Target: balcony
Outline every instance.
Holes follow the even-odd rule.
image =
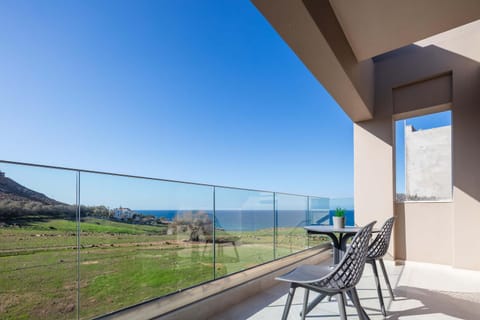
[[[305,235],[303,225],[315,223],[329,223],[329,199],[324,198],[206,185],[43,166],[2,161],[0,183],[1,260],[0,313],[2,318],[87,319],[98,317],[109,319],[156,318],[165,319],[194,318],[215,319],[266,319],[281,317],[288,287],[273,278],[301,264],[332,264],[330,244],[326,237]],[[387,265],[397,299],[392,301],[384,294],[390,318],[475,319],[480,317],[480,272],[463,270],[439,265],[410,262],[396,266],[391,260]],[[382,319],[370,267],[367,265],[359,287],[361,301],[372,319]],[[339,315],[336,302],[322,302],[308,315],[312,317],[335,318]],[[167,203],[170,209],[157,216],[150,210],[140,210],[140,203],[156,203],[158,208]],[[301,307],[302,291],[298,289],[290,315],[290,319],[296,319]],[[121,201],[135,208],[118,207],[113,209],[109,204]],[[190,203],[190,208],[182,208],[175,199]],[[356,311],[350,306],[347,314],[354,316]]]
[[[388,312],[387,319],[478,319],[480,315],[480,272],[455,269],[445,266],[423,263],[408,263],[404,265],[396,265],[390,260],[386,265],[396,298],[393,302],[389,297],[388,290],[382,290]],[[211,319],[215,320],[226,319],[280,319],[284,308],[288,286],[284,284],[276,284],[270,288],[229,308]],[[371,319],[385,319],[380,311],[371,267],[367,265],[359,285],[358,290],[362,304]],[[338,307],[336,301],[325,300],[309,313],[307,318],[338,319]],[[297,289],[288,319],[300,319],[299,314],[302,308],[303,289]],[[355,309],[350,302],[346,312],[349,319],[358,319]],[[381,277],[382,289],[386,287]],[[315,295],[310,294],[310,300],[314,299]]]
[[[280,317],[285,302],[286,286],[275,281],[274,277],[304,263],[331,263],[329,240],[322,237],[307,237],[303,229],[305,224],[328,223],[331,204],[327,198],[106,173],[85,170],[0,161],[0,319],[144,319],[148,318],[171,319],[272,319]],[[480,30],[480,2],[467,0],[446,2],[440,7],[435,1],[379,6],[377,2],[303,1],[251,0],[257,8],[353,122],[354,145],[355,223],[365,224],[373,220],[382,221],[391,216],[397,217],[388,267],[397,297],[393,302],[385,295],[390,319],[480,319],[480,260],[475,246],[480,222],[479,121],[480,88],[478,37]],[[446,202],[394,202],[399,175],[395,170],[398,152],[394,121],[440,112],[452,111],[451,144],[451,165]],[[30,90],[18,89],[12,74],[30,74],[33,65],[29,54],[27,60],[13,65],[5,80],[13,87],[17,103],[5,108],[10,111],[36,100],[42,113],[43,106],[34,91],[52,90],[52,98],[58,94],[56,82]],[[62,123],[50,137],[66,132],[63,121],[33,121],[28,125],[7,114],[6,119],[15,119],[12,132],[5,134],[15,144],[28,146],[46,123]],[[381,319],[370,267],[367,266],[359,287],[361,301],[372,319]],[[324,301],[309,314],[310,318],[338,318],[337,303]],[[291,320],[298,318],[302,293],[299,289],[290,315]],[[26,131],[35,122],[41,123],[18,142],[14,133]],[[76,85],[62,97],[68,102],[80,91]],[[42,64],[48,68],[39,73],[38,84],[53,69],[49,62]],[[24,43],[20,34],[10,33],[19,44],[32,42],[28,37]],[[56,144],[40,136],[53,147],[52,157],[56,157]],[[135,61],[135,57],[125,57],[114,61]],[[356,311],[349,306],[348,314],[355,318]],[[36,52],[20,46],[21,52]],[[146,74],[155,74],[148,65]],[[62,102],[62,112],[70,107]],[[92,38],[85,35],[68,39]],[[11,57],[23,57],[13,51]],[[64,72],[67,77],[78,72]],[[121,64],[111,70],[124,69]],[[282,104],[279,108],[296,108]],[[105,101],[112,102],[108,93]]]
[[[386,260],[386,266],[395,295],[395,301],[390,300],[385,283],[381,277],[384,300],[388,311],[387,319],[478,319],[480,315],[480,294],[478,290],[480,283],[480,272],[452,268],[448,266],[418,262],[396,263]],[[276,270],[271,266],[263,266],[264,277],[257,277],[251,281],[246,281],[252,270],[235,275],[244,279],[244,283],[239,282],[228,290],[221,289],[218,293],[208,296],[210,289],[208,285],[182,293],[186,296],[196,295],[199,291],[204,295],[195,302],[186,304],[171,312],[158,317],[163,320],[192,318],[217,320],[224,319],[281,319],[289,285],[272,280],[277,275],[293,267],[286,268],[282,271]],[[371,319],[386,319],[381,314],[371,267],[367,265],[358,287],[361,302]],[[139,306],[131,310],[127,310],[105,318],[116,319],[149,318],[157,310],[162,307],[162,300],[155,304]],[[338,319],[338,302],[325,300],[311,311],[306,318]],[[299,313],[302,307],[303,289],[299,288],[294,298],[288,319],[300,319]],[[317,253],[320,258],[316,263],[330,265],[331,259],[330,250]],[[348,302],[347,315],[349,319],[358,319],[355,308]],[[229,279],[218,280],[216,285],[223,286],[227,282],[236,282],[234,275]],[[172,300],[179,299],[185,301],[181,293]],[[317,294],[310,293],[310,302]],[[169,302],[163,300],[163,305]]]
[[[331,200],[327,198],[116,174],[76,169],[0,161],[0,319],[143,319],[147,318],[172,319],[262,319],[279,318],[285,302],[286,286],[275,281],[275,276],[304,263],[331,263],[329,240],[322,237],[307,237],[303,229],[305,224],[328,223]],[[480,260],[475,246],[480,222],[480,151],[479,147],[480,91],[478,36],[480,32],[480,2],[468,0],[444,2],[440,7],[434,0],[381,6],[376,2],[362,2],[294,0],[251,0],[255,6],[353,122],[355,222],[365,224],[373,220],[382,221],[391,216],[397,217],[388,266],[397,298],[393,302],[385,294],[390,319],[480,319]],[[452,112],[451,148],[445,155],[451,162],[446,202],[394,202],[400,174],[395,171],[398,151],[394,121],[442,112]],[[8,114],[3,118],[14,125],[4,134],[11,145],[29,146],[46,124],[61,123],[40,146],[35,152],[55,154],[60,147],[49,140],[63,132],[74,132],[63,116],[59,122],[47,113],[43,121],[20,122],[37,113],[21,112],[24,105],[37,101],[31,107],[44,112],[41,93],[51,91],[52,101],[62,102],[51,112],[76,111],[63,102],[76,97],[82,85],[66,85],[61,91],[55,82],[24,89],[17,75],[28,75],[41,64],[47,68],[38,71],[38,85],[55,68],[50,59],[34,61],[22,52],[37,52],[36,44],[44,42],[51,52],[64,53],[62,60],[81,69],[64,69],[68,64],[57,66],[68,80],[88,64],[49,44],[57,36],[47,36],[45,40],[23,38],[22,33],[7,32],[20,46],[6,57],[16,57],[5,79],[15,98],[3,101],[7,111],[14,110],[20,117]],[[361,300],[372,320],[381,318],[370,269],[368,265],[359,286]],[[308,317],[337,318],[337,303],[324,301]],[[87,48],[78,43],[78,52],[89,52],[91,35],[65,32],[69,39],[88,39]],[[260,99],[260,103],[297,112],[295,99],[291,105]],[[171,101],[187,88],[196,86],[205,73],[203,69],[190,85],[181,84]],[[129,136],[134,130],[125,130],[126,137],[113,135],[112,141],[143,141]],[[296,320],[302,293],[300,289],[289,317]],[[82,112],[85,104],[95,113],[95,103],[78,100],[78,107]],[[104,96],[106,103],[111,104],[112,94],[128,87],[122,85]],[[315,138],[309,130],[300,138],[312,137],[311,146],[317,147]],[[147,64],[147,75],[163,72]],[[124,56],[111,61],[136,61],[136,57]],[[21,22],[19,30],[37,25],[11,18]],[[185,62],[182,56],[182,71],[194,71]],[[84,151],[71,148],[71,139],[65,138],[67,150]],[[112,73],[107,71],[103,83],[110,83]],[[255,49],[250,56],[253,60],[264,46]],[[123,70],[125,66],[114,64],[110,70]],[[262,39],[255,30],[246,36]],[[229,76],[227,83],[236,91],[237,87]],[[220,34],[230,36],[219,22]],[[91,88],[91,78],[87,76],[85,89]],[[103,43],[108,34],[98,37],[104,52]],[[304,113],[314,121],[309,125],[317,127],[316,118]],[[115,47],[111,52],[132,52]],[[128,74],[137,88],[140,81]],[[27,133],[22,141],[14,133]],[[280,87],[271,92],[260,97],[273,96]],[[39,30],[43,30],[44,19],[39,19]],[[267,53],[265,62],[270,62],[273,53]],[[356,312],[350,307],[347,312],[354,318]],[[134,36],[135,44],[145,38]],[[263,91],[263,79],[256,86]],[[85,143],[97,135],[92,132]],[[269,122],[271,113],[264,112]]]

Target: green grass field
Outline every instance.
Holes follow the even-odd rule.
[[[217,232],[218,239],[234,239],[234,243],[226,241],[216,245],[216,264],[213,263],[213,243],[188,241],[189,234],[166,235],[166,226],[137,225],[92,218],[88,218],[81,223],[80,250],[77,250],[77,226],[74,221],[58,220],[36,222],[20,227],[16,226],[0,227],[0,319],[65,319],[76,318],[77,307],[77,258],[79,254],[80,317],[86,319],[107,313],[214,279],[273,259],[273,229],[253,232]],[[303,228],[278,230],[276,256],[281,257],[303,249],[308,245]],[[309,245],[319,244],[323,239],[317,239]]]

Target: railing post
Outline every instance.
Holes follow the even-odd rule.
[[[277,235],[278,221],[278,217],[276,205],[276,194],[277,193],[273,192],[273,211],[274,215],[273,228],[273,255],[274,259],[277,259],[277,254],[276,250],[277,242]]]
[[[213,279],[216,279],[216,231],[216,198],[215,191],[216,193],[216,188],[217,187],[213,186],[213,232],[212,239],[213,259]]]
[[[307,205],[306,220],[306,224],[311,224],[311,220],[310,203],[310,196],[307,196]],[[307,248],[310,248],[310,238],[308,234],[308,232],[306,236],[307,240]]]
[[[77,264],[76,268],[77,274],[77,296],[76,298],[77,302],[76,315],[77,319],[80,319],[80,236],[81,228],[80,224],[81,218],[81,202],[80,198],[81,194],[80,189],[80,179],[81,175],[80,171],[76,171],[76,205],[77,209],[76,216],[76,229],[77,233],[76,237],[77,253]]]

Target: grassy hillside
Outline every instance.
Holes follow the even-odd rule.
[[[186,232],[168,235],[166,226],[136,225],[89,217],[82,220],[80,227],[80,249],[77,251],[77,225],[75,221],[59,219],[34,219],[26,225],[11,225],[0,227],[0,319],[55,319],[76,318],[77,278],[77,259],[80,254],[80,302],[81,318],[89,318],[106,313],[213,279],[214,272],[219,277],[273,259],[273,230],[261,230],[254,232],[218,232],[217,237],[230,238],[236,241],[217,244],[217,264],[213,263],[213,243],[187,241],[190,235]],[[279,229],[277,254],[281,256],[305,248],[304,230]]]

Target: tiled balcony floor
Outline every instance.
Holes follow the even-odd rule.
[[[480,319],[480,272],[462,270],[444,266],[410,262],[401,266],[394,266],[393,262],[385,261],[396,298],[393,302],[390,298],[381,274],[380,277],[388,314],[387,319],[469,319],[476,320]],[[214,318],[214,320],[227,319],[280,319],[283,311],[288,285],[281,283],[269,289],[240,303]],[[364,274],[360,283],[357,288],[361,299],[361,304],[372,319],[384,319],[381,313],[376,293],[374,280],[370,265],[366,265]],[[307,315],[307,319],[339,319],[337,301],[329,302],[325,300]],[[303,289],[299,288],[295,295],[288,319],[300,319],[299,313],[302,307]],[[347,310],[348,319],[358,319],[355,309],[349,300]],[[317,295],[311,292],[310,299],[314,299]]]

